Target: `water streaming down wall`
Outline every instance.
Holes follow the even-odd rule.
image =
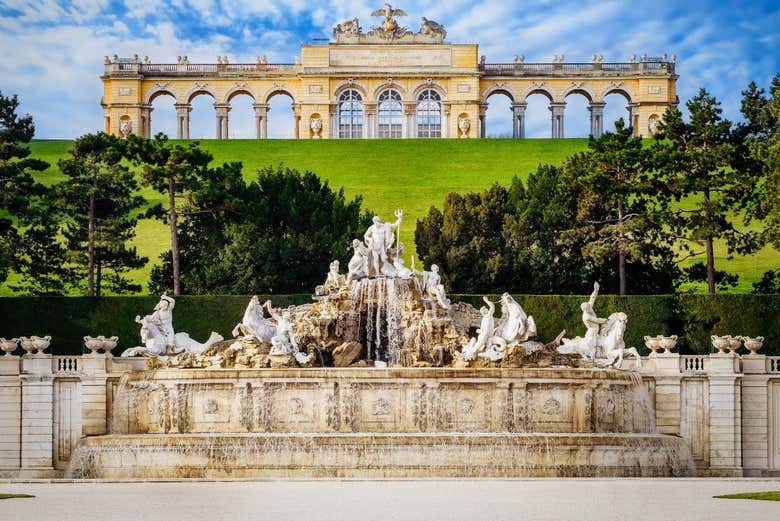
[[[352,282],[350,289],[350,300],[359,325],[359,337],[354,339],[367,347],[367,360],[384,360],[390,365],[398,364],[404,337],[403,333],[404,315],[411,312],[410,302],[413,295],[410,286],[414,281],[410,279],[390,278],[382,277],[378,278],[365,278]]]
[[[683,439],[656,433],[654,408],[645,382],[632,373],[586,369],[497,369],[461,370],[446,368],[412,369],[310,369],[276,370],[171,370],[130,373],[123,381],[116,395],[111,435],[84,439],[74,453],[67,475],[74,477],[457,477],[564,476],[685,476],[693,473],[689,451]]]

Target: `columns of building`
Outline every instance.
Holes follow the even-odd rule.
[[[633,128],[634,132],[634,136],[639,136],[639,124],[638,120],[639,116],[639,103],[629,103],[626,108],[629,114],[629,120],[628,124]]]
[[[603,102],[591,102],[588,107],[588,111],[590,112],[590,134],[594,137],[599,138],[603,133],[603,123],[604,109],[607,103]]]
[[[151,123],[151,114],[154,108],[150,105],[141,105],[141,122],[139,130],[141,137],[152,138]]]
[[[523,102],[524,103],[515,103],[511,105],[513,116],[513,138],[525,138],[525,112],[527,108],[527,103]]]
[[[449,103],[443,103],[442,108],[444,117],[443,118],[443,124],[441,134],[441,138],[447,138],[449,137],[451,118],[451,107]]]
[[[267,139],[267,113],[270,109],[269,105],[265,104],[254,103],[252,106],[255,111],[255,117],[256,139]]]
[[[229,118],[228,114],[231,109],[230,105],[227,103],[215,103],[214,105],[216,113],[216,128],[217,132],[216,139],[229,139]]]
[[[405,122],[404,127],[402,133],[402,137],[407,138],[416,138],[416,127],[415,123],[416,109],[416,102],[406,102],[403,104],[405,116]]]
[[[564,102],[553,102],[548,106],[551,113],[551,138],[556,139],[564,138],[564,114],[566,103]]]
[[[363,133],[363,138],[372,138],[376,137],[376,122],[377,102],[364,102],[365,120],[365,127]]]
[[[478,138],[486,138],[486,113],[488,105],[487,103],[481,103],[479,107],[478,122]]]
[[[332,139],[338,139],[338,105],[335,103],[331,103],[329,106],[329,137]]]
[[[177,135],[178,139],[190,139],[190,126],[189,115],[192,110],[191,104],[187,103],[182,104],[178,103],[174,105],[177,115]]]

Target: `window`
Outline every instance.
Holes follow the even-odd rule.
[[[401,99],[401,95],[395,90],[389,89],[382,92],[378,98],[377,118],[378,130],[377,138],[402,138],[402,129],[403,113]]]
[[[434,89],[425,89],[418,95],[417,100],[416,118],[417,124],[417,137],[422,138],[441,138],[441,97]]]
[[[339,97],[338,110],[338,138],[362,138],[363,120],[363,110],[362,97],[358,91],[353,89],[348,89],[341,93]]]

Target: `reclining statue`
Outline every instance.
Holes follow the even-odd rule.
[[[444,309],[449,309],[451,302],[446,296],[443,284],[441,282],[441,277],[439,274],[439,268],[436,264],[432,264],[430,271],[422,271],[414,270],[414,273],[422,276],[421,290],[423,297],[435,302]]]
[[[272,338],[276,332],[276,326],[273,321],[265,318],[263,311],[264,306],[270,306],[270,300],[261,305],[257,296],[253,296],[243,315],[242,322],[236,325],[232,332],[233,337],[241,335],[255,339],[259,342],[264,343],[270,343]]]
[[[307,355],[301,352],[293,332],[293,327],[292,314],[290,310],[286,309],[280,313],[271,306],[270,301],[266,303],[266,307],[272,317],[276,322],[276,331],[271,340],[272,346],[269,355],[292,355],[299,364],[304,364],[310,361],[314,355]]]
[[[135,321],[141,325],[140,335],[144,346],[135,347],[126,350],[122,353],[122,357],[137,356],[147,356],[154,357],[172,355],[183,353],[201,353],[214,343],[224,340],[222,336],[213,331],[206,343],[200,343],[192,339],[187,332],[175,333],[173,327],[173,309],[175,305],[175,300],[164,293],[154,309],[153,313],[144,317],[136,316]]]

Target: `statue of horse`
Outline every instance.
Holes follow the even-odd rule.
[[[594,346],[583,337],[576,337],[572,339],[563,339],[558,351],[565,354],[577,353],[586,358],[590,358],[594,364],[604,367],[620,367],[625,355],[632,355],[636,361],[635,366],[641,367],[641,358],[638,352],[634,347],[626,348],[623,338],[628,319],[626,314],[622,312],[617,312],[610,315],[600,329]]]
[[[269,301],[261,305],[257,296],[253,296],[243,315],[242,322],[236,325],[232,331],[234,337],[241,335],[254,337],[258,341],[264,343],[270,343],[272,338],[276,333],[276,326],[273,321],[264,317],[263,308],[271,302]]]

